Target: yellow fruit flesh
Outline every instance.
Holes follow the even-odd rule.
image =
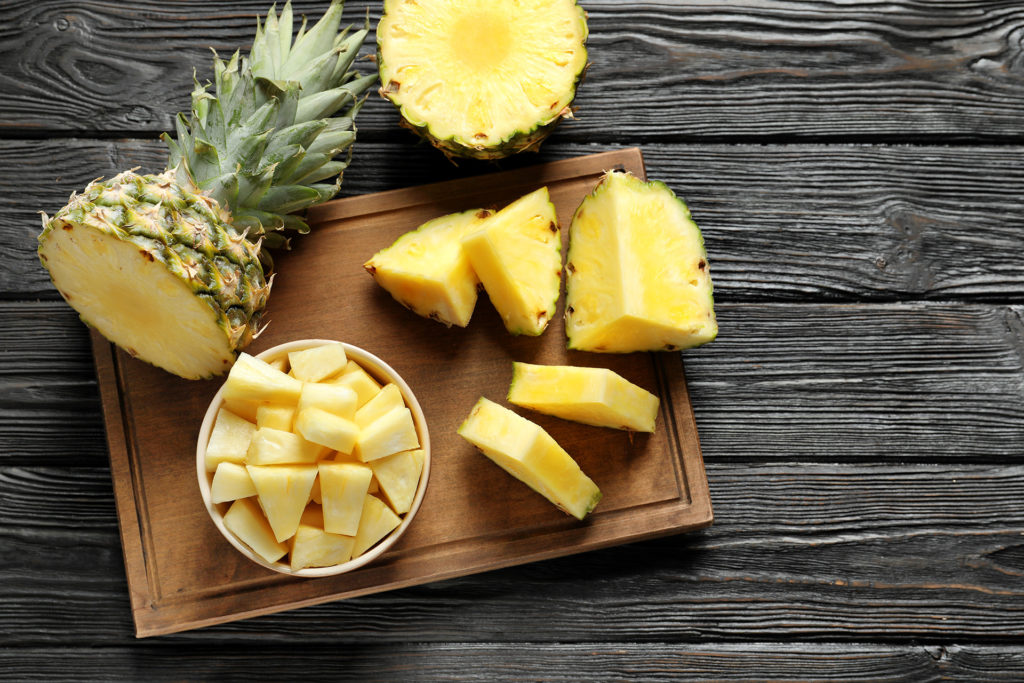
[[[290,567],[293,571],[308,567],[325,567],[332,566],[346,562],[351,558],[354,545],[354,537],[329,533],[320,528],[300,524],[291,542],[290,555]]]
[[[422,470],[424,459],[424,453],[421,449],[402,452],[376,460],[370,463],[375,478],[394,511],[399,514],[404,514],[410,510],[416,492],[417,486]]]
[[[258,494],[259,504],[264,512],[277,541],[282,542],[293,536],[299,524],[317,474],[317,465],[294,465],[256,466],[248,465],[247,469]]]
[[[339,343],[332,343],[288,353],[291,374],[296,378],[305,382],[318,382],[340,373],[348,362],[344,347]]]
[[[507,400],[511,403],[547,414],[591,425],[643,432],[653,432],[660,402],[657,396],[629,382],[609,369],[600,368],[536,365],[516,362]]]
[[[324,529],[331,533],[354,536],[358,530],[363,506],[373,474],[370,468],[361,464],[332,462],[319,464],[319,477],[321,484],[321,494],[324,519]]]
[[[276,562],[288,552],[288,547],[277,540],[271,527],[256,501],[252,498],[244,498],[235,501],[224,515],[223,520],[226,528],[236,537],[248,546],[258,555],[270,563]]]
[[[223,408],[218,411],[205,452],[205,466],[208,471],[215,471],[221,462],[243,463],[256,429],[253,424],[232,412]]]
[[[356,534],[353,550],[353,556],[358,556],[363,554],[393,530],[401,524],[401,519],[384,503],[373,495],[367,495],[364,499],[358,530]]]
[[[246,469],[243,465],[230,462],[222,462],[217,468],[211,484],[211,500],[215,503],[220,503],[256,495],[256,490]]]
[[[361,462],[369,462],[402,451],[418,448],[420,444],[410,410],[403,406],[393,409],[361,430],[353,452]]]
[[[576,462],[540,426],[489,400],[481,397],[457,432],[494,462],[564,511],[578,519],[583,519],[599,502],[601,494],[595,483],[584,474]]]

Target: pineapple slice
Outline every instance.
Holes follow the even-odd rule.
[[[550,199],[547,187],[542,187],[510,204],[481,224],[480,228],[463,238],[462,246],[492,303],[501,316],[507,330],[513,334],[540,335],[547,326],[557,307],[561,281],[561,241],[555,208]]]
[[[369,467],[356,463],[334,462],[321,462],[319,466],[319,477],[321,485],[322,506],[324,518],[324,529],[331,533],[354,536],[358,529],[363,507],[363,500],[367,495],[373,472]]]
[[[268,404],[260,404],[256,410],[256,428],[267,427],[287,431],[291,431],[293,425],[296,408],[295,406]]]
[[[585,43],[587,36],[586,13],[572,0],[419,0],[413,1],[386,0],[377,33],[381,93],[398,107],[405,124],[450,156],[496,159],[528,149],[535,149],[562,118],[572,117],[570,105],[587,62]]]
[[[389,383],[380,390],[377,395],[356,411],[354,420],[360,428],[364,428],[378,418],[396,408],[405,406],[404,399],[397,385]]]
[[[290,551],[290,567],[293,571],[308,567],[328,567],[346,562],[351,558],[355,540],[354,536],[348,536],[329,533],[318,527],[300,523],[292,540]]]
[[[609,172],[578,208],[571,224],[567,272],[566,330],[570,349],[601,352],[624,352],[672,350],[696,346],[714,340],[718,329],[713,309],[712,286],[703,239],[685,204],[662,182],[644,182],[627,172]]]
[[[312,407],[299,410],[295,422],[295,428],[299,435],[309,442],[346,454],[353,452],[359,432],[358,426],[350,420],[328,412],[320,408]]]
[[[276,562],[288,552],[288,546],[278,541],[271,527],[256,501],[252,498],[243,498],[235,501],[223,516],[223,522],[226,528],[236,537],[248,546],[258,555],[269,563]]]
[[[282,542],[293,536],[298,527],[318,471],[316,465],[292,465],[258,466],[248,465],[247,469],[256,489],[260,505],[277,541]]]
[[[257,492],[244,465],[226,461],[219,464],[213,478],[210,490],[212,502],[217,503],[226,502],[255,495]]]
[[[609,369],[565,366],[548,366],[514,362],[512,379],[507,398],[510,403],[562,418],[590,425],[653,433],[660,402],[657,396],[626,380]]]
[[[243,463],[257,426],[222,407],[217,413],[205,453],[205,466],[208,471],[215,471],[221,462]]]
[[[265,427],[256,430],[245,459],[246,465],[268,465],[314,463],[330,450],[323,445],[312,442],[292,432]]]
[[[296,405],[302,389],[302,382],[269,365],[264,361],[242,352],[232,367],[224,386],[222,397],[227,408],[255,423],[258,405],[269,403]]]
[[[347,419],[353,418],[358,404],[358,395],[351,387],[334,384],[305,383],[297,405],[297,412],[300,413],[308,408],[317,408]]]
[[[409,512],[417,490],[425,458],[424,450],[419,449],[398,453],[370,462],[374,477],[394,512],[400,515]]]
[[[338,374],[343,370],[348,361],[344,346],[339,343],[331,343],[288,353],[288,359],[293,377],[305,382],[318,382]]]
[[[420,444],[410,410],[405,406],[395,408],[372,422],[366,427],[361,429],[353,452],[360,461],[369,462],[402,451],[418,448]]]
[[[353,557],[357,557],[363,554],[392,531],[400,525],[401,519],[383,502],[371,494],[364,497],[358,530],[356,534],[353,550]]]
[[[449,326],[467,327],[476,304],[478,279],[461,247],[461,240],[464,235],[476,229],[482,221],[490,215],[490,211],[475,209],[436,218],[401,236],[390,246],[380,251],[364,264],[364,268],[372,275],[377,283],[391,294],[395,300],[418,315],[432,319]]]
[[[357,396],[356,408],[362,407],[380,391],[381,385],[367,372],[357,364],[351,362],[337,379],[333,380],[333,384],[346,387],[355,392]]]
[[[581,520],[596,507],[601,498],[600,490],[565,450],[561,448],[549,434],[536,424],[497,404],[482,397],[472,409],[469,416],[458,429],[457,433],[475,446],[491,460],[565,512]]]

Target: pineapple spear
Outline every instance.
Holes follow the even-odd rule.
[[[161,136],[171,151],[166,171],[156,175],[125,171],[110,179],[94,181],[51,218],[45,214],[37,253],[59,291],[86,324],[134,356],[187,379],[212,377],[229,370],[237,354],[258,334],[272,279],[267,276],[272,264],[264,248],[287,247],[285,231],[308,232],[309,227],[298,212],[335,196],[355,138],[354,119],[376,74],[362,76],[350,69],[368,31],[339,30],[343,0],[334,0],[324,16],[308,30],[305,19],[293,41],[293,18],[289,2],[278,16],[273,6],[257,32],[248,58],[235,54],[226,61],[214,56],[213,92],[196,82],[189,116],[176,116],[176,138]]]

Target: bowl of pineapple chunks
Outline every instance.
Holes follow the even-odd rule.
[[[197,474],[202,497],[213,522],[226,539],[247,558],[271,570],[298,577],[323,577],[343,573],[369,564],[389,549],[411,524],[425,493],[430,469],[430,447],[425,415],[408,385],[390,366],[366,351],[342,342],[316,339],[295,341],[277,346],[254,356],[242,352],[209,407],[200,430],[197,446]]]

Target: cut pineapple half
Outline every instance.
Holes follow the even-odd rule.
[[[538,146],[560,120],[571,115],[570,105],[587,62],[585,44],[588,32],[585,12],[572,0],[387,0],[377,32],[381,94],[400,109],[403,123],[450,156],[495,159]]]
[[[482,223],[478,229],[463,238],[462,245],[471,265],[482,283],[492,303],[501,316],[506,329],[513,334],[540,335],[547,326],[557,307],[561,283],[561,239],[555,210],[546,186],[518,199]]]
[[[395,300],[418,315],[432,319],[449,326],[467,327],[476,303],[478,279],[472,269],[461,247],[461,237],[477,228],[482,220],[491,215],[490,211],[475,209],[436,218],[401,236],[390,246],[374,255],[364,266],[378,284],[391,294]]]
[[[610,171],[578,207],[569,230],[570,243],[567,261],[566,330],[570,349],[600,352],[664,351],[692,347],[714,340],[718,328],[713,308],[712,285],[703,238],[687,207],[663,182],[644,182],[629,173]]]

